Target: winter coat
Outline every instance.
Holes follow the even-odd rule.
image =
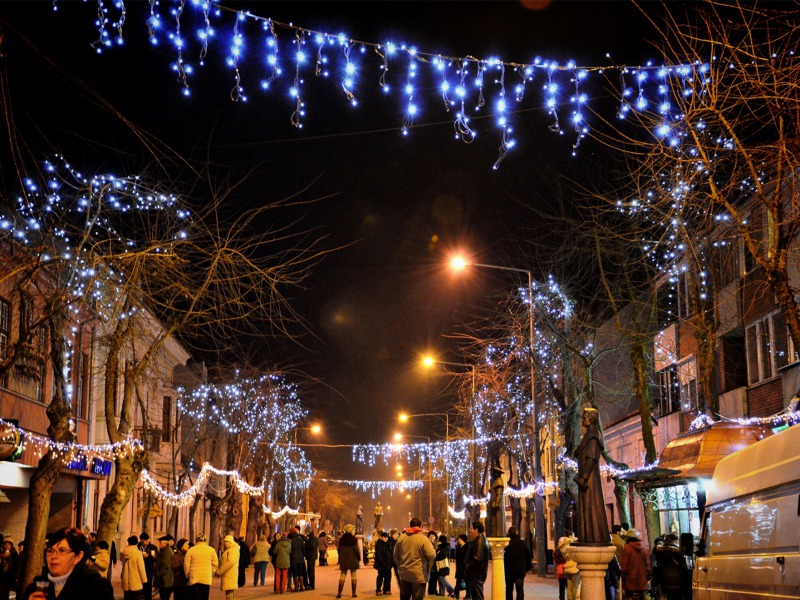
[[[270,544],[265,540],[260,540],[255,543],[251,549],[252,555],[252,559],[254,563],[263,562],[269,562],[270,556]]]
[[[508,545],[504,549],[504,570],[507,583],[512,582],[518,578],[524,578],[530,567],[532,559],[532,553],[526,542],[518,535],[510,538]]]
[[[221,578],[221,585],[220,589],[224,591],[229,590],[234,590],[238,589],[238,569],[240,557],[240,549],[237,543],[234,542],[230,547],[223,551],[220,557],[217,573]]]
[[[615,552],[617,560],[621,562],[622,555],[625,545],[625,541],[623,537],[619,534],[611,534],[611,541],[615,548]]]
[[[142,552],[135,545],[128,545],[121,553],[122,566],[121,583],[123,591],[138,591],[143,589],[143,584],[148,581],[145,568]]]
[[[279,568],[288,569],[291,564],[291,560],[292,546],[290,541],[286,538],[282,537],[277,543],[275,547],[275,556],[274,567]]]
[[[171,564],[171,568],[173,572],[173,588],[183,588],[188,586],[188,580],[184,568],[184,561],[186,553],[180,550],[178,550],[173,553]]]
[[[687,567],[685,558],[680,549],[677,545],[668,544],[655,548],[653,553],[656,559],[658,580],[664,592],[678,592],[686,585],[686,581],[689,576],[689,571]]]
[[[152,581],[152,577],[156,560],[156,557],[158,553],[158,547],[151,543],[145,543],[140,541],[137,547],[142,553],[148,580]]]
[[[239,549],[239,569],[242,570],[249,566],[251,562],[251,554],[250,549],[243,541],[238,543]]]
[[[172,560],[174,552],[169,545],[165,545],[159,552],[154,569],[153,583],[160,588],[172,588],[174,584],[174,577],[172,569]]]
[[[314,561],[318,558],[319,546],[319,538],[315,534],[311,533],[306,537],[304,544],[304,548],[305,556],[306,561]]]
[[[0,583],[7,585],[10,589],[16,587],[20,561],[18,551],[12,547],[7,555],[0,550],[2,553],[2,557],[0,560]]]
[[[375,541],[373,567],[379,571],[384,571],[391,570],[393,566],[392,552],[388,541],[381,538]]]
[[[455,571],[455,577],[458,579],[464,579],[464,565],[469,545],[466,543],[463,544],[459,545],[458,544],[455,553],[455,560],[456,564]]]
[[[207,542],[199,542],[188,550],[184,558],[184,571],[187,577],[189,586],[198,583],[207,585],[211,585],[213,581],[213,575],[218,566],[218,558],[215,550],[209,546]]]
[[[299,533],[294,532],[287,535],[292,547],[291,558],[291,564],[297,564],[304,563],[305,557],[304,544],[305,538]]]
[[[485,581],[488,573],[488,564],[490,555],[490,551],[487,540],[484,534],[479,534],[474,540],[470,541],[465,560],[465,579],[475,581]]]
[[[345,533],[339,541],[339,545],[338,549],[339,555],[339,571],[358,570],[360,565],[360,555],[357,538],[352,533]]]
[[[413,583],[426,583],[430,569],[431,563],[435,555],[435,551],[431,543],[426,536],[419,532],[419,528],[413,528],[401,535],[396,542],[393,553],[393,561],[396,566],[400,580]]]
[[[109,551],[106,549],[97,549],[93,557],[93,560],[88,567],[100,573],[102,577],[106,577],[111,560]]]
[[[622,560],[620,564],[623,574],[623,590],[633,592],[646,590],[648,580],[651,574],[651,564],[648,549],[638,540],[628,540],[624,549]]]
[[[452,554],[451,553],[451,549],[449,543],[440,543],[436,551],[434,559],[434,567],[441,561],[447,559],[448,563],[451,563]],[[438,576],[449,576],[455,565],[451,565],[445,568],[436,570]]]
[[[114,600],[114,592],[110,582],[106,578],[101,576],[98,571],[86,568],[83,564],[79,564],[71,572],[59,594],[57,600]],[[35,583],[31,583],[20,597],[26,600],[36,591]],[[51,583],[46,594],[47,600],[56,600],[54,585]],[[142,571],[145,568],[142,563]]]

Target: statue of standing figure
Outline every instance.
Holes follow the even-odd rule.
[[[599,464],[604,448],[604,444],[599,427],[599,412],[593,408],[584,408],[582,418],[582,424],[585,428],[579,445],[575,452],[575,456],[578,463],[578,474],[575,480],[579,488],[578,517],[577,535],[579,545],[599,545],[608,546],[610,542],[610,536],[607,521]]]
[[[364,525],[362,505],[359,505],[356,514],[356,535],[364,534]]]
[[[380,501],[378,501],[374,509],[374,530],[381,530],[382,528],[383,507],[381,505]]]

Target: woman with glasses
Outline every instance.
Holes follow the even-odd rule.
[[[48,575],[37,579],[27,587],[23,595],[23,600],[83,600],[89,598],[100,600],[114,600],[113,588],[108,580],[104,578],[95,570],[87,568],[85,559],[89,546],[83,533],[75,528],[64,528],[52,535],[47,543],[46,556]]]

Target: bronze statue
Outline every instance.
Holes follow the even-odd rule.
[[[611,543],[607,520],[599,466],[599,462],[604,449],[604,445],[599,426],[599,414],[597,410],[592,408],[583,409],[582,425],[586,427],[575,454],[578,464],[578,474],[575,480],[579,489],[578,516],[578,545],[600,545],[607,546]]]

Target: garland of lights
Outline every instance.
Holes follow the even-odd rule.
[[[319,481],[330,483],[335,483],[349,485],[355,487],[357,491],[371,492],[373,498],[388,489],[392,494],[395,491],[412,491],[420,489],[424,486],[425,481],[417,480],[389,481],[373,481],[353,480],[333,479],[323,478]]]
[[[720,416],[720,421],[736,423],[743,426],[762,426],[770,428],[781,426],[783,425],[792,426],[800,423],[800,411],[790,408],[769,417],[735,418],[729,418]],[[701,413],[690,423],[689,430],[693,430],[705,428],[716,422],[705,413]]]
[[[7,421],[0,419],[0,426],[18,434],[23,448],[25,444],[30,444],[34,447],[34,451],[39,458],[50,451],[59,456],[70,458],[80,454],[88,456],[97,456],[108,460],[120,457],[130,457],[143,450],[142,441],[131,438],[127,438],[121,442],[95,445],[72,442],[59,442],[46,437],[25,430]]]
[[[262,508],[263,512],[269,514],[275,520],[279,519],[287,514],[292,515],[296,515],[299,513],[299,509],[293,509],[288,506],[284,506],[281,510],[277,512],[273,512],[270,508],[262,504]]]
[[[535,104],[551,118],[550,130],[562,136],[566,133],[560,117],[565,115],[573,136],[573,154],[589,131],[586,115],[592,112],[588,87],[592,75],[597,85],[618,81],[620,102],[616,117],[623,120],[629,113],[651,111],[661,116],[655,134],[673,146],[673,124],[680,121],[680,103],[669,98],[673,86],[687,96],[703,94],[707,87],[708,64],[660,65],[650,62],[636,68],[622,65],[580,66],[573,59],[563,63],[538,57],[529,62],[509,62],[496,57],[448,56],[400,42],[371,42],[352,39],[347,34],[317,31],[277,21],[245,11],[238,11],[207,0],[151,2],[146,23],[151,44],[169,44],[176,54],[171,65],[184,96],[190,96],[190,81],[197,67],[204,67],[211,44],[216,44],[226,53],[225,62],[232,75],[231,101],[246,102],[248,98],[243,62],[249,50],[265,55],[259,73],[251,75],[254,85],[266,93],[280,86],[292,102],[291,124],[300,129],[307,114],[306,89],[315,80],[335,80],[346,101],[356,108],[362,82],[371,77],[384,95],[396,91],[402,111],[401,133],[405,136],[424,110],[422,91],[434,89],[430,104],[442,106],[453,120],[454,138],[470,144],[477,134],[470,124],[472,114],[488,113],[494,118],[500,140],[499,153],[494,169],[517,144],[510,117],[515,106],[523,107],[527,88],[537,84],[541,97]],[[127,11],[124,0],[116,0],[112,4],[98,1],[98,39],[93,45],[98,53],[123,43],[123,27]],[[616,79],[608,76],[607,71],[618,71]],[[422,81],[425,73],[431,81]]]

